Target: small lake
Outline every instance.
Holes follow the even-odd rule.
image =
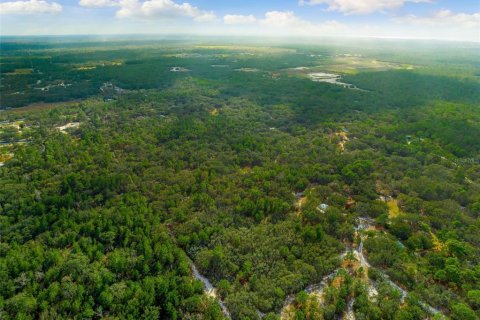
[[[316,72],[312,73],[309,73],[308,75],[312,81],[317,82],[323,82],[338,85],[344,87],[344,88],[357,89],[359,89],[353,85],[343,82],[341,82],[341,75],[328,73],[320,72]]]

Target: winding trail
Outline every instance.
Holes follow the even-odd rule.
[[[350,298],[347,305],[347,311],[344,318],[346,320],[356,320],[355,313],[353,307],[355,302],[355,298]]]
[[[365,217],[358,217],[358,224],[354,227],[355,235],[360,241],[356,250],[349,246],[339,257],[343,260],[348,253],[352,252],[354,256],[360,263],[361,267],[365,270],[368,277],[368,270],[371,266],[364,255],[364,236],[362,232],[374,226],[375,224],[371,218]],[[327,287],[329,281],[333,279],[337,273],[339,269],[336,270],[324,277],[320,283],[308,286],[304,291],[310,294],[314,294],[321,297],[325,288]],[[392,281],[389,276],[380,270],[378,270],[382,276],[383,280],[400,292],[401,296],[401,303],[403,303],[408,295],[408,292]],[[355,298],[350,298],[347,303],[347,310],[343,317],[343,320],[354,320],[356,319],[353,307],[355,302]],[[373,298],[378,295],[377,288],[378,284],[370,279],[371,278],[367,278],[369,298]],[[424,302],[419,302],[420,306],[428,313],[434,315],[441,314],[443,317],[443,313],[437,309]],[[283,320],[285,311],[295,300],[296,294],[292,294],[287,297],[281,311],[281,317]]]
[[[206,295],[215,299],[216,299],[225,317],[226,317],[231,320],[231,316],[230,313],[224,303],[220,298],[217,293],[217,291],[209,280],[201,274],[193,262],[192,261],[191,266],[192,273],[194,277],[195,278],[203,283],[204,287],[204,291]]]
[[[358,235],[360,239],[360,242],[356,251],[356,254],[357,255],[362,267],[367,268],[371,267],[364,255],[363,250],[363,243],[364,237],[359,233],[362,231],[374,226],[374,222],[371,218],[359,217],[359,224],[355,228],[355,235]],[[403,303],[408,295],[408,292],[402,288],[390,279],[389,276],[380,270],[377,269],[380,273],[382,277],[388,284],[396,289],[401,295],[401,303]],[[434,315],[439,314],[444,314],[439,310],[422,301],[418,302],[424,310],[429,313]],[[370,288],[369,291],[373,297],[376,295],[376,283],[369,279]]]
[[[364,255],[364,236],[362,232],[376,225],[372,219],[365,217],[358,217],[358,223],[354,229],[356,237],[360,240],[357,248],[348,247],[340,256],[342,260],[346,257],[348,253],[352,253],[368,275],[368,270],[371,266]],[[217,290],[209,280],[201,274],[193,262],[191,262],[191,268],[194,278],[202,282],[204,286],[204,291],[206,295],[215,299],[218,303],[224,315],[227,319],[231,319],[231,315],[223,301],[217,294]],[[336,276],[339,268],[324,277],[319,283],[309,285],[304,291],[308,294],[312,294],[321,297],[329,282]],[[392,281],[387,274],[377,269],[384,280],[390,285],[400,292],[401,296],[401,302],[403,303],[408,295],[408,292]],[[347,302],[347,309],[342,320],[356,320],[354,309],[355,298],[350,298]],[[288,308],[295,300],[296,294],[291,294],[286,297],[280,315],[283,319]],[[377,283],[367,278],[369,297],[373,298],[378,295],[377,287]],[[444,313],[424,302],[418,302],[424,311],[433,315],[442,314]],[[262,318],[266,315],[258,311],[259,318]]]

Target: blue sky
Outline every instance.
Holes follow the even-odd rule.
[[[480,0],[282,0],[278,1],[260,0],[226,0],[220,1],[202,0],[7,0],[0,0],[0,26],[2,35],[111,34],[173,34],[239,35],[292,36],[317,37],[327,36],[356,37],[426,38],[454,40],[480,41]]]

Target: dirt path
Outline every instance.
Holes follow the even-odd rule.
[[[365,280],[368,285],[369,297],[373,298],[378,295],[377,284],[368,277],[368,270],[371,266],[364,255],[363,244],[365,236],[362,232],[374,228],[374,222],[372,219],[365,217],[359,217],[358,223],[355,227],[355,237],[359,238],[359,243],[356,249],[351,247],[347,247],[346,251],[339,256],[345,263],[348,254],[351,252],[360,265],[365,271],[366,276]],[[320,283],[308,286],[305,290],[308,294],[314,294],[319,300],[321,303],[323,292],[328,285],[329,281],[335,278],[339,269],[336,270],[324,277]],[[293,303],[295,300],[296,294],[291,294],[286,299],[280,315],[281,319],[284,320],[292,319],[294,314]],[[401,302],[403,303],[408,294],[408,292],[389,279],[388,275],[380,271],[380,273],[386,282],[400,292],[401,296]],[[353,307],[355,298],[352,298],[347,301],[347,309],[343,317],[344,320],[354,320],[356,319]],[[438,309],[436,309],[424,302],[420,302],[420,304],[425,311],[433,315],[442,314]]]
[[[217,300],[220,307],[224,316],[228,318],[228,319],[232,319],[230,313],[227,308],[223,302],[219,297],[216,289],[213,285],[207,278],[200,274],[199,270],[197,268],[193,262],[191,264],[192,275],[193,273],[194,278],[202,282],[204,286],[204,291],[206,295],[213,298]]]

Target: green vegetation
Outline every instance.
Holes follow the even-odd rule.
[[[19,43],[2,41],[1,106],[13,108],[0,114],[0,274],[0,319],[224,319],[220,298],[234,319],[334,319],[352,309],[357,319],[424,319],[432,316],[426,305],[441,311],[434,318],[477,319],[480,315],[480,83],[471,73],[460,78],[458,70],[479,70],[469,50],[448,65],[451,75],[439,71],[439,64],[455,54],[444,48],[423,48],[421,56],[379,49],[371,51],[352,46],[221,46],[168,41],[136,44],[83,42],[62,44],[51,42]],[[343,81],[362,90],[308,80],[289,68],[329,66],[325,71],[339,70],[337,55],[349,52],[384,62],[381,68],[363,68],[343,74]],[[341,254],[348,248],[357,248],[361,242],[355,230],[359,217],[375,219],[373,225],[362,232],[365,255],[371,267],[357,266],[358,256]],[[192,263],[215,286],[214,293],[205,292],[203,284],[192,274]],[[333,273],[320,296],[303,291]],[[375,283],[377,296],[370,296],[368,279]],[[406,298],[385,277],[409,293]],[[76,102],[33,105],[29,103],[71,101]],[[176,66],[190,70],[182,72],[169,71]],[[240,68],[257,68],[259,72],[243,72]],[[439,49],[438,59],[431,53]]]

